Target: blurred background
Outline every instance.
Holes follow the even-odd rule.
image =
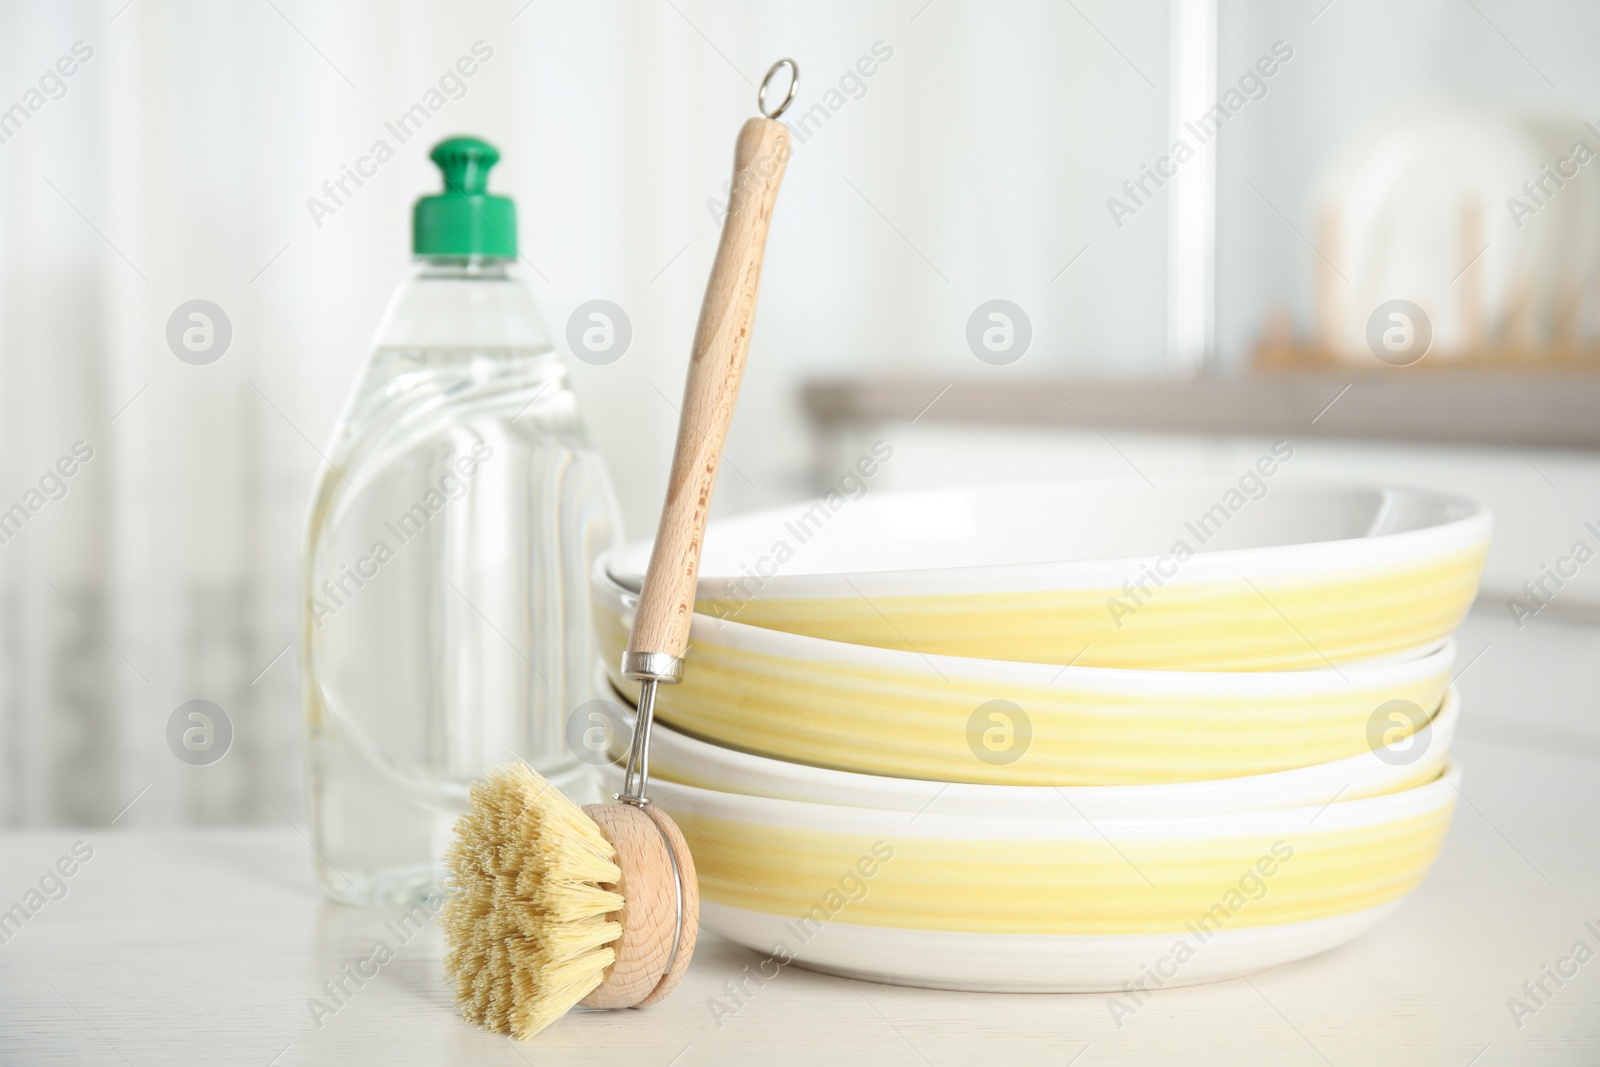
[[[572,377],[636,538],[650,533],[662,495],[690,338],[719,229],[733,138],[771,61],[793,55],[803,75],[790,123],[796,145],[771,236],[758,325],[715,509],[724,516],[817,493],[879,438],[895,449],[871,490],[1062,476],[1234,478],[1273,439],[1293,441],[1292,477],[1377,478],[1434,485],[1488,498],[1500,525],[1465,662],[1479,688],[1514,684],[1491,653],[1547,628],[1542,677],[1580,686],[1600,594],[1600,565],[1545,588],[1535,620],[1519,627],[1511,604],[1600,522],[1597,260],[1600,256],[1600,77],[1588,49],[1600,35],[1600,8],[1573,0],[1069,1],[488,0],[429,4],[292,0],[13,2],[0,6],[0,511],[21,502],[28,519],[0,529],[0,825],[303,822],[294,579],[310,483],[389,293],[408,267],[411,202],[438,187],[427,149],[451,133],[483,135],[503,151],[491,188],[517,200],[524,274],[562,345],[573,309],[598,298],[621,306],[633,329],[624,357],[602,367],[571,358]],[[171,758],[163,732],[173,707],[199,697],[226,708],[236,731],[229,757],[202,773]],[[201,367],[176,359],[165,332],[175,309],[193,299],[217,304],[232,329],[225,357]],[[1594,728],[1533,708],[1524,722],[1480,725],[1479,739],[1597,750]],[[382,140],[394,153],[359,183],[338,181]],[[28,496],[65,455],[74,473]]]

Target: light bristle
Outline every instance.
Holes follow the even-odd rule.
[[[613,846],[581,809],[529,767],[519,763],[494,770],[471,790],[471,808],[456,823],[454,840],[446,856],[452,894],[442,911],[441,924],[449,948],[445,963],[465,1018],[518,1038],[529,1038],[557,1019],[599,985],[616,956],[612,945],[622,933],[621,925],[606,916],[622,910],[623,896],[603,886],[616,884],[621,876]]]

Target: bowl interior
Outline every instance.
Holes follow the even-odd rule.
[[[1206,553],[1358,539],[1425,530],[1474,516],[1482,505],[1450,495],[1396,487],[1301,484],[1272,485],[1266,477],[1246,477],[1237,484],[1187,481],[1161,488],[1118,482],[1073,482],[987,487],[849,497],[842,495],[717,522],[708,531],[701,566],[702,581],[738,576],[782,541],[793,554],[782,565],[783,575],[793,576],[1039,564],[1155,556],[1168,551],[1187,529],[1203,532]],[[636,589],[648,561],[649,542],[637,542],[612,554],[608,570],[623,584]],[[1228,509],[1226,521],[1204,521],[1220,505]]]

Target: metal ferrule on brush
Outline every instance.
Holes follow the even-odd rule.
[[[623,790],[614,796],[621,802],[644,808],[650,804],[647,794],[649,782],[649,748],[657,686],[661,684],[675,684],[682,680],[683,658],[664,653],[641,653],[626,651],[623,655],[621,667],[623,675],[641,682],[635,724],[626,766]]]

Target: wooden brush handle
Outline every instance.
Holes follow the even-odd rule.
[[[790,153],[787,128],[780,122],[758,117],[746,122],[739,135],[727,214],[696,330],[667,494],[641,593],[628,652],[682,657],[688,643],[703,537],[724,441],[740,384],[754,317],[765,243],[775,201]]]

